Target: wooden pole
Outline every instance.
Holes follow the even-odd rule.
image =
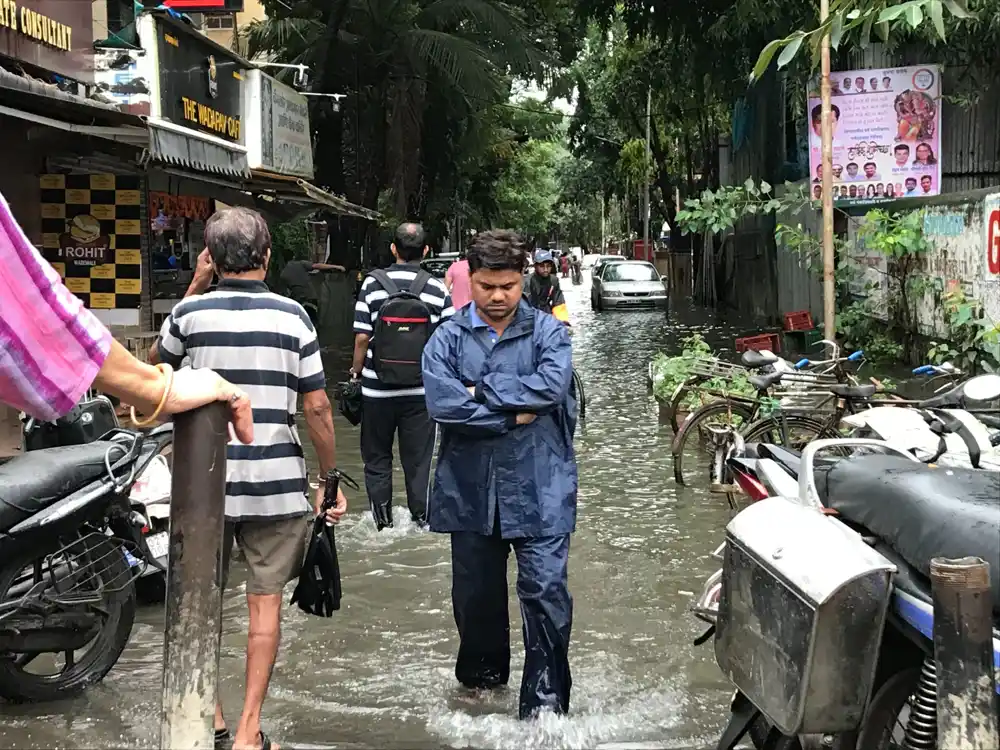
[[[650,250],[650,210],[651,132],[651,84],[647,89],[645,133],[645,165],[646,171],[644,177],[644,216],[643,249],[647,261],[652,262],[654,257]]]
[[[996,750],[1000,745],[997,722],[997,701],[993,657],[992,624],[992,602],[989,564],[980,558],[969,557],[955,560],[937,558],[931,559],[930,572],[934,613],[933,637],[937,684],[938,749],[946,750]]]
[[[824,338],[834,342],[836,334],[835,316],[836,306],[834,239],[833,214],[833,177],[832,173],[833,155],[833,123],[832,119],[830,70],[831,66],[830,35],[826,32],[821,41],[821,108],[822,116],[821,125],[822,151],[821,155],[822,177],[823,279],[824,309]],[[829,0],[821,0],[820,13],[821,24],[829,18]]]
[[[221,554],[225,508],[226,446],[228,439],[227,404],[219,402],[176,416],[174,422],[173,465],[169,550],[166,603],[160,746],[161,750],[211,750],[214,746],[214,718],[218,681],[218,665],[221,630]]]

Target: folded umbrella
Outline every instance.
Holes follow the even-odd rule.
[[[306,554],[296,587],[290,602],[296,605],[305,613],[323,617],[331,617],[334,611],[339,610],[342,596],[341,577],[333,526],[326,523],[325,512],[335,506],[341,480],[353,489],[358,489],[358,484],[350,477],[334,468],[327,475],[325,494],[320,513],[315,519]]]

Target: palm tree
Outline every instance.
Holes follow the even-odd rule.
[[[525,29],[505,6],[491,0],[300,0],[288,10],[277,9],[275,17],[253,23],[241,30],[244,53],[251,57],[269,54],[283,62],[309,65],[316,75],[314,92],[349,94],[341,113],[335,116],[313,100],[318,180],[372,207],[383,189],[392,191],[396,215],[412,215],[426,204],[426,183],[422,188],[421,171],[424,137],[447,117],[467,117],[508,96],[511,76],[542,78],[547,58],[536,49]],[[450,111],[429,111],[428,92],[437,106],[446,106]]]

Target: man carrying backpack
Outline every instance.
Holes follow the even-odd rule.
[[[378,529],[392,525],[392,449],[398,432],[399,456],[404,472],[408,508],[415,523],[426,525],[428,487],[435,432],[426,407],[421,371],[421,359],[424,346],[439,321],[454,314],[454,309],[444,283],[421,268],[419,262],[428,251],[423,228],[419,224],[404,223],[397,228],[391,250],[396,262],[387,269],[374,271],[364,280],[355,309],[354,330],[356,335],[351,377],[361,379],[363,408],[362,415],[361,449],[370,506]]]

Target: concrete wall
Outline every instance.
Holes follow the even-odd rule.
[[[924,235],[935,247],[923,262],[923,269],[932,279],[937,291],[929,291],[918,304],[918,332],[930,336],[946,334],[939,301],[940,291],[956,284],[960,285],[967,295],[981,301],[987,316],[995,322],[1000,321],[1000,192],[993,188],[963,193],[954,193],[932,199],[912,199],[900,202],[896,210],[924,212]],[[849,238],[854,246],[855,256],[871,267],[866,276],[873,282],[882,280],[885,272],[885,257],[867,249],[858,235],[864,217],[852,217],[849,226]],[[884,290],[880,288],[870,295],[876,302],[884,318]],[[990,234],[991,215],[996,236],[995,241]]]

